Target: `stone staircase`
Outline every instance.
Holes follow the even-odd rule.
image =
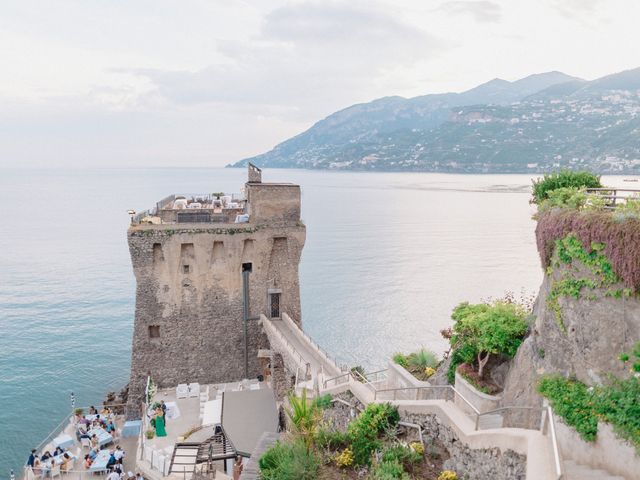
[[[628,480],[623,477],[614,475],[604,470],[598,469],[594,469],[590,467],[571,460],[563,460],[563,480]]]

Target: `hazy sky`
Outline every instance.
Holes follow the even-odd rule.
[[[379,0],[317,1],[233,0],[2,0],[0,11],[0,166],[220,166],[267,150],[333,112],[349,105],[388,95],[414,96],[429,93],[464,90],[496,77],[514,80],[532,73],[556,70],[588,79],[640,66],[639,0]]]

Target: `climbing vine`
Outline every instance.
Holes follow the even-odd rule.
[[[575,262],[579,262],[583,265],[594,275],[595,279],[589,278],[578,278],[572,273],[565,273],[560,280],[553,281],[546,305],[553,311],[559,328],[566,333],[566,327],[563,322],[561,308],[559,302],[559,297],[568,297],[576,299],[583,298],[583,289],[594,290],[598,288],[606,288],[620,282],[620,278],[616,275],[610,262],[603,253],[605,245],[601,243],[592,242],[588,251],[574,234],[570,233],[564,237],[556,240],[555,245],[553,265],[547,268],[547,274],[552,275],[554,268],[563,264],[571,265]],[[605,292],[605,296],[620,298],[631,293],[631,289],[609,289]],[[584,297],[589,300],[595,300],[596,295],[592,293]]]

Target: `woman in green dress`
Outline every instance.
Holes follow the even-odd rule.
[[[162,409],[158,408],[156,411],[155,422],[156,437],[163,437],[167,435],[165,428],[165,420],[164,413]]]

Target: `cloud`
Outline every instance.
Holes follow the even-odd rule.
[[[599,7],[603,0],[552,0],[551,5],[564,17],[572,19],[579,15],[592,14]]]
[[[488,23],[495,23],[500,21],[502,14],[502,10],[499,4],[486,0],[453,0],[443,3],[438,9],[450,14],[467,14],[472,16],[477,22]]]
[[[444,44],[426,31],[402,21],[387,12],[379,11],[369,3],[347,2],[305,2],[277,8],[266,15],[259,33],[246,41],[218,41],[217,52],[227,59],[195,71],[152,69],[124,69],[119,72],[145,77],[155,88],[155,93],[170,102],[178,104],[223,103],[249,104],[275,108],[311,119],[359,100],[366,100],[383,92],[386,76],[428,60],[446,48]]]

